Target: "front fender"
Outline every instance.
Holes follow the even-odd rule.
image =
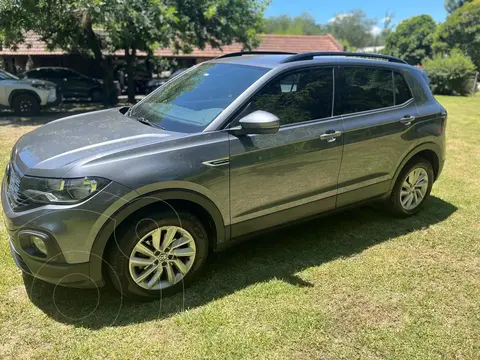
[[[90,267],[90,276],[93,282],[101,286],[104,282],[102,271],[103,255],[108,242],[117,227],[126,219],[136,211],[154,203],[172,200],[184,200],[192,202],[204,208],[210,215],[215,225],[216,233],[216,242],[212,245],[215,249],[217,244],[225,242],[228,238],[226,231],[224,217],[216,204],[206,195],[194,190],[183,188],[172,188],[172,183],[168,184],[162,185],[166,189],[159,189],[152,184],[140,189],[135,192],[137,196],[130,200],[109,216],[98,232],[93,243],[89,259]],[[192,185],[188,187],[196,187]]]

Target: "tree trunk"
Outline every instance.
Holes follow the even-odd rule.
[[[105,108],[109,107],[115,103],[112,94],[114,94],[113,75],[113,70],[110,63],[111,61],[105,57],[102,51],[101,45],[100,41],[94,31],[90,22],[85,25],[85,33],[86,39],[89,45],[94,54],[95,59],[102,69],[103,71],[103,103]]]
[[[128,102],[132,104],[136,103],[135,96],[136,92],[135,73],[136,50],[133,46],[130,53],[130,49],[125,49],[125,51],[127,66],[128,88],[127,87],[128,95]]]

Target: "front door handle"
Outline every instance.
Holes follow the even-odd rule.
[[[400,118],[400,122],[406,125],[407,126],[411,125],[412,121],[415,120],[415,116],[411,116],[408,115],[404,116],[401,120]]]
[[[328,131],[320,136],[321,141],[322,140],[326,140],[328,142],[332,142],[336,141],[336,138],[342,135],[342,132],[340,131],[328,130]]]

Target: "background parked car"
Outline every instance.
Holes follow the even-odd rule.
[[[152,78],[151,72],[147,68],[144,63],[140,63],[135,66],[134,80],[135,82],[135,94],[147,94],[147,85]],[[118,79],[120,86],[122,94],[127,94],[128,90],[128,77],[126,64],[122,62],[122,63],[115,67],[114,74],[115,78]]]
[[[20,79],[16,76],[5,71],[0,71],[0,107],[10,108],[20,115],[33,115],[38,113],[42,107],[58,105],[61,100],[57,93],[57,85],[51,82],[40,80]]]
[[[66,100],[86,100],[94,102],[98,102],[102,101],[103,94],[102,90],[103,84],[103,80],[90,77],[68,68],[56,67],[42,67],[26,71],[23,75],[24,78],[33,79],[41,79],[50,81],[58,85],[62,96]],[[119,91],[118,81],[116,82],[117,90],[117,96]]]
[[[146,93],[148,94],[152,92],[159,87],[174,77],[180,74],[186,70],[187,70],[187,68],[184,68],[174,71],[169,77],[165,78],[155,78],[149,81],[147,85],[147,89]]]

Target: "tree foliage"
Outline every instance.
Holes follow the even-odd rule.
[[[396,31],[391,33],[386,40],[386,46],[383,53],[402,58],[410,64],[414,65],[421,64],[424,59],[432,56],[432,50],[433,38],[436,28],[436,24],[430,15],[419,15],[403,21],[398,25]]]
[[[329,22],[327,26],[327,31],[333,35],[338,40],[346,41],[347,43],[356,48],[361,48],[373,44],[374,37],[372,33],[372,28],[378,22],[374,19],[369,19],[363,11],[359,9],[346,13],[338,14],[331,20]]]
[[[38,34],[47,44],[48,48],[60,48],[68,52],[76,51],[93,56],[103,68],[106,92],[112,84],[112,74],[109,54],[116,50],[123,49],[129,63],[129,69],[133,72],[137,49],[150,52],[158,46],[170,48],[176,52],[189,52],[195,47],[203,48],[207,45],[217,48],[235,41],[244,44],[245,48],[250,49],[258,44],[257,34],[261,29],[265,4],[262,0],[205,0],[200,2],[193,0],[6,0],[0,0],[0,46],[14,46],[23,40],[25,33],[30,30]]]
[[[464,4],[472,2],[472,0],[444,0],[444,4],[446,11],[450,14],[454,13],[457,9],[464,5]]]
[[[368,45],[379,45],[391,30],[391,21],[392,13],[387,20],[388,12],[386,18],[385,26],[377,37],[372,32],[373,27],[377,22],[377,20],[367,18],[366,14],[361,10],[354,10],[347,13],[338,14],[327,24],[317,24],[313,16],[306,11],[299,16],[295,17],[291,17],[287,15],[282,15],[265,19],[264,32],[270,34],[311,35],[322,35],[330,33],[341,43],[345,45],[349,50],[353,50],[359,47],[364,47]]]
[[[426,59],[424,62],[424,69],[426,70],[430,80],[430,85],[434,94],[455,95],[466,95],[471,92],[472,86],[470,79],[475,69],[475,67],[471,59],[463,54],[460,50],[455,49],[447,56],[438,54],[432,59]]]
[[[466,54],[470,56],[477,69],[480,69],[480,0],[476,0],[464,5],[446,19],[445,23],[441,24],[436,31],[435,37],[434,50],[440,53],[446,53],[455,48],[459,48]]]
[[[378,46],[379,45],[385,45],[386,40],[390,34],[394,31],[394,27],[393,20],[395,16],[394,12],[389,12],[387,11],[382,21],[383,21],[383,27],[381,30],[379,35],[375,37],[374,45]]]
[[[282,15],[265,19],[263,31],[268,34],[278,34],[301,35],[323,35],[327,33],[325,26],[316,23],[312,15],[304,11],[300,16],[295,17],[291,17],[287,15]]]

